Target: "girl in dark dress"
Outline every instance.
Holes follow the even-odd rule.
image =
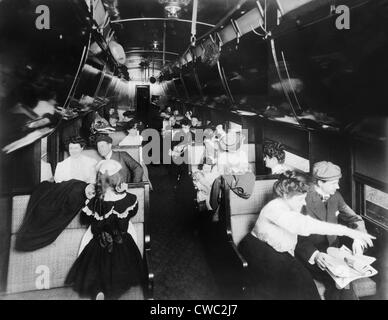
[[[82,210],[85,218],[91,223],[92,239],[83,250],[72,267],[66,279],[66,284],[71,285],[82,296],[94,297],[102,295],[109,299],[117,299],[131,287],[141,284],[143,279],[143,266],[141,254],[133,238],[127,231],[129,221],[137,213],[138,205],[136,196],[127,192],[121,188],[120,164],[112,159],[101,161],[97,178],[96,194]]]

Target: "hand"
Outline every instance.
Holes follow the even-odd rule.
[[[347,228],[346,233],[345,235],[354,239],[355,240],[356,240],[365,248],[369,246],[370,247],[374,246],[373,245],[372,239],[376,239],[377,238],[373,236],[368,234],[369,233],[359,231],[357,230]]]
[[[85,189],[85,194],[87,198],[88,199],[92,199],[95,195],[95,185],[93,184],[88,184]]]
[[[325,270],[326,268],[326,254],[321,252],[320,252],[316,254],[315,258],[315,262],[318,267],[322,270]]]
[[[116,187],[116,191],[119,193],[121,193],[127,190],[128,186],[126,183],[122,183]]]
[[[363,243],[357,239],[353,241],[352,247],[352,251],[354,255],[363,255],[364,251],[365,250],[367,246]]]

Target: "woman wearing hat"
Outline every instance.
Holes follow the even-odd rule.
[[[255,182],[255,176],[251,171],[249,167],[249,162],[247,154],[241,148],[244,138],[240,132],[230,131],[219,140],[218,146],[219,153],[216,167],[219,175],[213,182],[210,194],[210,205],[214,212],[216,213],[214,219],[218,218],[217,212],[221,198],[222,181],[224,181],[235,194],[244,199],[248,199],[252,194]]]
[[[255,298],[268,299],[295,299],[299,300],[310,299],[319,299],[319,294],[310,274],[303,264],[293,257],[298,235],[307,236],[311,234],[316,234],[334,236],[346,236],[371,246],[373,237],[365,233],[351,229],[341,225],[324,222],[302,214],[300,212],[305,203],[307,189],[304,178],[289,171],[282,175],[274,185],[274,192],[277,197],[264,206],[252,231],[239,243],[239,250],[248,262],[250,277]]]
[[[119,173],[121,166],[116,160],[103,160],[99,165],[95,197],[90,200],[82,210],[85,217],[90,223],[93,236],[92,240],[88,243],[75,262],[68,274],[65,283],[72,286],[80,295],[99,298],[104,295],[110,299],[117,299],[132,286],[140,284],[143,278],[143,271],[141,254],[132,236],[127,232],[130,219],[137,213],[138,205],[136,196],[125,191],[122,187],[122,179]]]

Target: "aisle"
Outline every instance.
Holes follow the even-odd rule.
[[[154,189],[151,195],[151,205],[150,226],[152,254],[151,260],[155,276],[155,299],[215,299],[220,298],[214,278],[205,258],[203,246],[195,230],[194,213],[192,209],[192,196],[181,187],[174,191],[174,182],[169,178],[166,168],[162,166],[149,166],[149,170]]]

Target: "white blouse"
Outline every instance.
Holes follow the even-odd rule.
[[[346,227],[341,225],[331,223],[323,222],[295,211],[292,211],[282,198],[278,198],[269,202],[261,211],[258,219],[252,231],[252,234],[272,247],[279,252],[287,252],[294,256],[294,252],[297,242],[297,235],[307,236],[311,234],[332,235],[344,235]]]
[[[81,157],[74,159],[70,157],[58,163],[55,171],[54,180],[58,183],[69,180],[74,179],[80,180],[89,183],[96,183],[96,170],[97,160],[91,158],[83,155],[79,155]]]

